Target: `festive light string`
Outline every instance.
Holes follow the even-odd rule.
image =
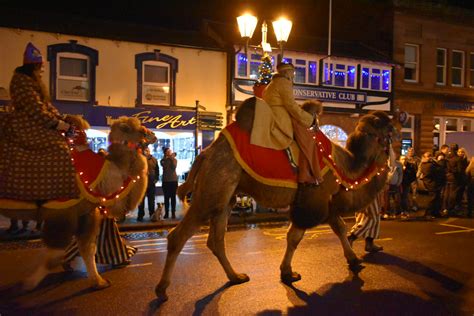
[[[337,172],[338,168],[331,154],[328,153],[327,156],[330,159],[324,159],[329,165],[333,171],[333,173],[336,177],[336,183],[343,186],[345,189],[347,191],[356,189],[370,181],[369,177],[367,176],[362,180],[354,180],[354,183],[352,184],[343,180],[338,171]],[[385,170],[386,165],[385,163],[382,167],[377,167],[370,173],[375,174],[371,178],[375,176],[380,176]],[[314,134],[313,139],[318,142],[319,151],[324,154],[325,150],[321,141],[316,140],[316,136]]]
[[[139,174],[135,177],[128,177],[124,182],[120,189],[111,194],[107,196],[103,196],[103,195],[99,193],[94,191],[95,186],[83,186],[87,193],[93,197],[99,199],[100,206],[105,208],[105,204],[115,199],[117,200],[122,197],[125,190],[129,185],[133,185],[141,178]],[[77,166],[75,163],[74,158],[71,157],[71,160],[74,165],[76,169],[76,173],[78,173],[80,181],[84,184],[89,184],[89,180],[84,179],[85,175],[84,170],[77,170]],[[72,155],[76,150],[76,145],[73,138],[67,138],[69,147]],[[101,213],[107,213],[106,209]],[[61,134],[65,137],[65,132]]]

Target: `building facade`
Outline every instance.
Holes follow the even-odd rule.
[[[416,4],[405,1],[395,1],[393,40],[393,57],[398,66],[395,71],[395,106],[407,113],[409,118],[402,131],[402,154],[408,146],[413,146],[419,156],[424,152],[434,150],[444,144],[449,143],[454,135],[461,132],[474,132],[474,13],[456,8],[442,7],[423,2]]]
[[[188,171],[198,146],[206,147],[214,138],[216,132],[212,129],[196,132],[196,108],[198,104],[208,112],[225,114],[227,93],[226,84],[227,53],[217,47],[204,48],[190,46],[186,47],[81,36],[16,28],[0,27],[0,96],[0,110],[5,110],[9,100],[9,84],[15,68],[22,64],[24,50],[28,42],[32,42],[41,51],[45,64],[43,79],[49,90],[53,104],[64,114],[79,114],[89,121],[92,128],[87,131],[92,149],[107,148],[107,137],[111,123],[120,116],[136,117],[146,126],[156,132],[159,142],[152,147],[152,154],[160,160],[162,153],[161,147],[170,147],[177,153],[179,175]]]

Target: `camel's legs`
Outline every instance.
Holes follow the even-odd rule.
[[[208,247],[218,259],[224,270],[228,278],[232,284],[238,284],[243,283],[249,281],[249,277],[245,274],[237,273],[232,267],[226,255],[225,248],[225,234],[227,226],[228,214],[227,210],[216,216],[211,219],[210,226],[210,230],[207,242]]]
[[[280,266],[281,274],[281,280],[285,283],[291,283],[297,281],[301,279],[301,275],[297,273],[292,271],[291,262],[295,251],[298,245],[304,236],[305,230],[297,227],[295,225],[291,224],[288,230],[287,235],[287,246],[285,254],[282,262]]]
[[[88,274],[88,278],[96,289],[102,289],[110,286],[110,282],[99,275],[95,261],[95,257],[97,246],[97,235],[98,237],[101,221],[101,216],[97,208],[90,214],[86,215],[82,218],[81,229],[80,233],[77,236],[78,249],[85,263]]]
[[[61,264],[64,253],[64,249],[55,249],[49,248],[42,254],[43,258],[39,261],[41,262],[33,273],[22,282],[22,290],[27,291],[33,290],[53,269]]]
[[[344,220],[339,216],[333,216],[329,218],[329,224],[334,232],[339,238],[342,245],[344,251],[344,255],[348,263],[352,267],[357,266],[362,262],[356,255],[351,246],[347,238],[346,231],[346,226]]]
[[[173,230],[171,230],[167,238],[168,242],[166,260],[165,265],[160,282],[158,284],[155,289],[155,293],[160,301],[164,301],[168,299],[166,292],[166,290],[170,283],[170,278],[178,256],[185,244],[187,240],[197,232],[201,224],[198,218],[191,215],[197,211],[192,208],[198,207],[195,202],[190,208],[187,215],[183,219]]]

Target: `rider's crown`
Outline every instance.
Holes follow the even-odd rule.
[[[23,64],[39,64],[43,63],[43,58],[39,50],[30,42],[27,45],[24,53]]]

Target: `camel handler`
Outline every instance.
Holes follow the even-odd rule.
[[[66,120],[50,102],[49,93],[41,78],[44,66],[42,54],[32,43],[28,43],[24,52],[23,65],[15,69],[10,85],[11,105],[11,110],[2,117],[4,129],[0,143],[0,198],[28,201],[34,201],[41,203],[46,200],[65,198],[77,198],[79,194],[76,179],[75,169],[71,160],[70,152],[65,137],[61,135],[61,131],[67,131],[70,127]]]
[[[295,67],[291,64],[280,63],[277,67],[277,74],[274,75],[271,82],[265,89],[263,93],[263,100],[267,103],[257,102],[251,137],[251,144],[279,150],[289,150],[289,146],[295,139],[301,150],[299,157],[298,183],[303,183],[317,185],[322,182],[322,180],[317,153],[316,143],[313,138],[314,130],[309,128],[317,126],[317,112],[321,113],[322,105],[318,100],[318,110],[311,114],[305,111],[295,100],[293,94],[293,81],[295,73]]]

